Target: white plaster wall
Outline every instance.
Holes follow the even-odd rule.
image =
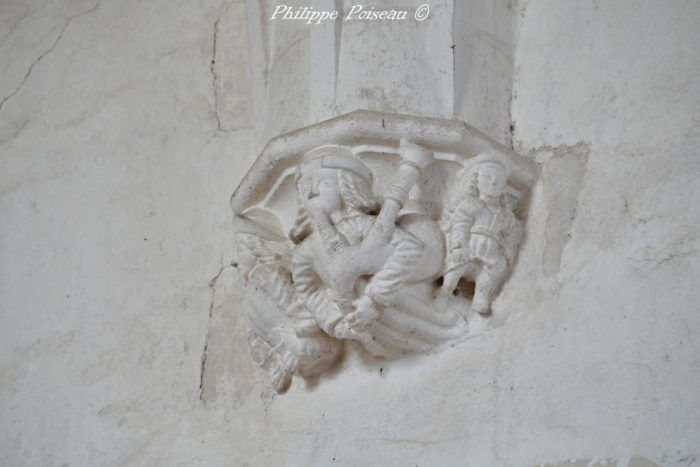
[[[198,406],[200,367],[211,297],[209,282],[220,269],[221,258],[230,246],[228,197],[254,157],[249,88],[236,87],[248,79],[244,61],[236,57],[247,56],[244,4],[215,1],[189,1],[3,0],[0,4],[0,324],[0,466],[58,467],[135,465],[139,456],[150,455],[153,437],[179,426],[189,410]],[[218,38],[227,45],[216,49],[222,60],[236,59],[225,80],[216,81],[212,69],[214,25],[221,15],[229,30]],[[216,118],[215,85],[221,86],[225,97],[219,100],[220,128]],[[142,465],[177,465],[158,453],[158,461]]]
[[[518,300],[523,322],[509,323],[509,333],[520,327],[529,335],[512,345],[520,349],[510,363],[532,395],[514,403],[511,424],[528,428],[508,436],[511,449],[523,459],[532,460],[538,455],[547,461],[575,458],[644,456],[662,465],[696,465],[700,460],[700,376],[696,370],[700,365],[699,255],[700,133],[700,56],[698,52],[700,5],[696,2],[623,1],[617,2],[526,1],[521,4],[522,16],[516,54],[513,111],[515,150],[535,156],[543,165],[543,181],[533,200],[529,238],[522,263],[503,302]],[[551,443],[543,455],[543,443]]]
[[[515,272],[495,306],[495,314],[482,336],[436,354],[387,363],[349,359],[340,370],[307,386],[296,384],[287,395],[275,397],[248,357],[240,308],[240,282],[230,260],[228,197],[255,155],[247,54],[245,4],[213,1],[7,1],[0,5],[0,160],[0,449],[4,465],[13,466],[462,465],[694,465],[700,462],[700,316],[698,312],[698,207],[700,92],[698,87],[700,6],[697,2],[534,0],[520,3],[512,107],[515,149],[541,161],[544,174],[533,195],[524,246]],[[229,341],[231,352],[208,355],[220,370],[200,388],[201,361],[210,317],[222,330],[208,339]]]

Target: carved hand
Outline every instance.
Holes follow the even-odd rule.
[[[330,224],[330,220],[329,215],[324,208],[320,197],[317,196],[308,200],[306,203],[306,209],[310,219],[317,225],[320,224]]]
[[[352,304],[356,307],[356,311],[346,316],[346,319],[352,328],[363,328],[367,326],[378,319],[380,315],[380,312],[375,302],[369,297],[364,295]]]
[[[322,239],[325,247],[325,253],[330,257],[336,257],[338,252],[347,246],[346,240],[339,234],[331,221],[330,215],[324,206],[320,196],[307,201],[306,207],[308,215]]]

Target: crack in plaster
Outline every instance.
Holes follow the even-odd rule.
[[[32,62],[19,85],[18,85],[14,91],[0,100],[0,110],[2,110],[3,106],[17,94],[23,87],[32,73],[35,66],[54,50],[62,38],[65,31],[74,19],[87,15],[95,11],[99,6],[102,0],[98,0],[95,5],[86,11],[72,16],[67,19],[53,43],[47,50],[42,53]]]
[[[211,295],[207,323],[207,331],[200,361],[199,398],[201,402],[205,403],[204,394],[204,384],[206,363],[210,337],[210,332],[209,330],[211,323],[214,308],[216,291],[216,285],[218,280],[225,270],[232,267],[236,267],[234,263],[227,265],[222,265],[216,275],[209,281],[208,285]]]
[[[220,78],[216,69],[217,47],[219,31],[219,24],[223,16],[228,12],[230,8],[235,2],[229,2],[226,6],[220,15],[219,15],[214,23],[213,30],[212,55],[210,66],[210,72],[212,76],[212,81],[214,104],[214,117],[216,121],[216,128],[215,133],[222,132],[226,133],[232,131],[223,127],[219,113],[219,89],[218,89]]]

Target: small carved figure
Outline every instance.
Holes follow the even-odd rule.
[[[486,153],[475,157],[462,173],[461,182],[466,190],[458,195],[445,216],[445,222],[449,235],[448,247],[443,284],[439,293],[439,301],[445,302],[455,289],[461,277],[475,282],[475,290],[471,310],[483,314],[488,314],[495,294],[505,278],[514,261],[522,234],[522,225],[516,218],[508,204],[505,193],[508,177],[508,166],[501,158]]]
[[[253,360],[267,371],[277,392],[283,392],[289,387],[293,373],[305,377],[317,375],[332,365],[338,357],[340,346],[320,330],[315,320],[298,298],[292,282],[290,269],[291,247],[290,243],[266,240],[256,235],[241,233],[236,236],[236,253],[239,271],[246,282],[246,309],[251,328],[249,344]]]

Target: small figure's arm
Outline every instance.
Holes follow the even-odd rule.
[[[468,247],[471,229],[475,221],[475,217],[469,208],[469,199],[466,199],[464,205],[460,207],[455,214],[450,229],[448,248],[448,254],[453,251],[461,250]]]
[[[446,260],[446,269],[443,279],[442,290],[444,294],[451,294],[456,287],[462,274],[463,269],[462,266],[466,263],[471,229],[475,221],[475,217],[470,206],[470,199],[466,199],[462,205],[455,212],[451,220]]]
[[[509,266],[512,266],[523,235],[523,228],[522,223],[513,216],[510,223],[507,234],[505,236],[503,243],[503,253]]]

